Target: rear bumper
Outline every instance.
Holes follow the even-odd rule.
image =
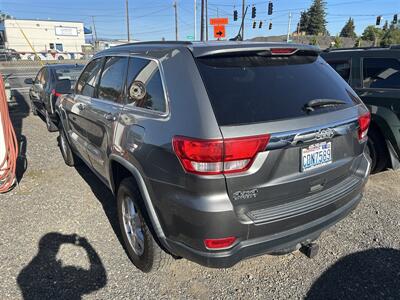
[[[211,206],[214,210],[205,210],[201,207],[193,207],[205,200],[198,198],[187,206],[182,205],[190,203],[189,201],[175,202],[169,198],[163,202],[169,204],[162,209],[157,209],[157,213],[161,218],[162,226],[166,234],[165,243],[166,248],[174,255],[183,257],[205,266],[219,268],[231,267],[243,259],[269,253],[283,252],[287,249],[298,249],[302,243],[308,243],[318,238],[322,232],[345,217],[355,208],[362,198],[362,192],[367,181],[370,170],[370,159],[364,154],[359,157],[357,167],[353,177],[357,178],[357,184],[345,192],[338,188],[334,201],[330,197],[319,207],[308,206],[310,210],[302,212],[296,215],[288,215],[281,219],[264,219],[264,222],[244,221],[232,209],[220,209],[223,205]],[[203,239],[208,238],[218,238],[234,236],[238,239],[232,248],[218,251],[207,250],[204,246]],[[219,199],[215,197],[207,200],[217,203]],[[163,195],[173,195],[172,190],[171,193],[167,192]]]
[[[216,268],[227,268],[232,266],[244,259],[265,254],[276,252],[285,249],[299,248],[301,243],[308,243],[318,238],[322,232],[345,217],[355,208],[362,198],[362,194],[359,194],[345,205],[328,215],[302,226],[297,227],[274,235],[261,237],[243,241],[237,244],[231,249],[216,253],[195,250],[182,243],[166,239],[172,253],[186,258],[204,266]]]

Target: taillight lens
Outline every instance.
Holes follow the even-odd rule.
[[[209,239],[205,239],[204,242],[206,248],[214,250],[223,249],[229,248],[230,247],[235,243],[236,239],[236,237],[225,237],[227,238]]]
[[[259,135],[248,137],[227,139],[215,140],[200,140],[179,136],[173,137],[173,149],[180,160],[184,168],[188,172],[197,174],[208,175],[223,174],[241,172],[247,170],[251,165],[258,152],[264,151],[270,139],[270,135]]]
[[[52,89],[51,93],[55,96],[57,97],[62,95],[60,94],[62,93],[59,93],[54,89]]]
[[[370,112],[369,112],[359,116],[358,121],[359,125],[358,134],[359,141],[364,141],[367,135],[369,126],[370,125],[371,117]]]
[[[271,48],[271,54],[274,55],[290,55],[294,53],[298,49],[294,48]]]

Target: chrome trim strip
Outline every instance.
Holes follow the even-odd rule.
[[[344,121],[321,125],[321,126],[304,129],[272,134],[268,145],[266,150],[282,149],[284,148],[297,147],[300,145],[305,145],[332,139],[333,137],[345,135],[352,131],[355,131],[358,127],[358,120],[353,118],[352,119]]]

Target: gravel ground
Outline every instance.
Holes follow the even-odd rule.
[[[320,252],[316,258],[310,259],[299,253],[276,257],[264,256],[243,261],[231,269],[209,269],[183,259],[175,261],[166,271],[151,275],[142,274],[129,261],[119,241],[115,211],[112,196],[86,167],[70,168],[64,164],[57,145],[57,133],[48,133],[42,120],[29,114],[28,106],[20,101],[17,111],[13,113],[13,119],[26,149],[26,172],[21,168],[18,175],[22,177],[19,187],[7,194],[0,195],[0,283],[0,294],[2,299],[44,299],[48,298],[87,299],[206,299],[241,298],[245,299],[344,298],[400,298],[400,232],[400,172],[388,171],[372,176],[367,186],[364,200],[350,216],[323,234],[319,240]]]

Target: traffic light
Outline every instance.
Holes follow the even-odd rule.
[[[378,16],[376,19],[376,26],[379,26],[381,22],[381,16]]]
[[[268,15],[272,15],[273,11],[273,3],[270,1],[268,4]]]
[[[260,30],[262,27],[263,23],[264,22],[260,21],[259,26]]]
[[[257,28],[256,27],[256,21],[254,21],[253,24],[253,29]]]
[[[393,24],[397,24],[398,22],[398,16],[396,13],[393,17]]]
[[[252,9],[251,17],[254,19],[256,16],[256,8],[253,4]]]
[[[234,9],[233,16],[234,21],[237,21],[238,19],[238,12],[239,11],[235,10]]]
[[[270,22],[269,25],[269,30],[272,30],[272,22]]]

